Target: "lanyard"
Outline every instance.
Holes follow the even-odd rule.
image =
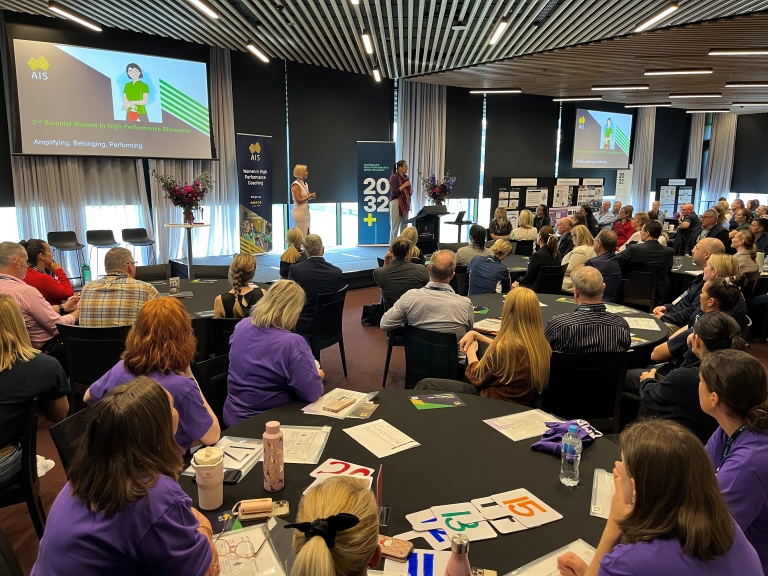
[[[13,280],[20,281],[18,278],[10,276],[4,275],[0,275],[0,280]]]
[[[716,471],[716,474],[720,470],[724,463],[730,453],[732,445],[737,438],[746,430],[748,429],[748,424],[744,424],[736,430],[727,441],[722,455],[720,463]]]
[[[425,286],[426,289],[430,290],[448,292],[452,292],[452,290],[450,289],[445,289],[447,288]]]
[[[606,310],[605,305],[603,304],[584,304],[577,307],[576,311],[595,312],[602,312]]]

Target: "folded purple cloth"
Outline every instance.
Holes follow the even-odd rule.
[[[549,430],[543,434],[540,440],[535,443],[530,447],[534,450],[550,453],[556,456],[560,456],[562,439],[567,432],[570,425],[576,425],[584,448],[592,444],[595,438],[604,436],[603,434],[590,425],[588,421],[579,419],[562,422],[550,422],[546,423]]]

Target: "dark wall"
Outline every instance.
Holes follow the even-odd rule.
[[[446,130],[445,169],[457,178],[451,193],[451,198],[477,198],[479,194],[479,181],[482,134],[482,95],[470,95],[468,89],[448,87],[446,102]]]
[[[551,98],[531,95],[488,95],[486,109],[486,136],[483,197],[491,197],[491,183],[493,177],[507,176],[514,177],[553,177],[556,157],[557,129],[559,106]]]
[[[375,81],[372,76],[362,75],[288,62],[288,85],[289,163],[291,171],[296,164],[307,165],[309,173],[308,183],[311,191],[317,193],[317,203],[358,201],[357,166],[357,141],[390,141],[393,115],[393,80]]]
[[[744,193],[768,193],[768,114],[743,114],[738,117],[736,136],[734,166],[731,187],[731,192]]]
[[[655,186],[656,178],[685,178],[686,173],[691,121],[692,116],[679,109],[657,108],[656,116],[651,186]]]
[[[11,163],[11,153],[6,110],[5,87],[5,80],[0,73],[0,207],[14,207],[14,193]]]

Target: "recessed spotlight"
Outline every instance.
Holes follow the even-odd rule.
[[[697,75],[712,74],[713,72],[712,68],[704,68],[700,69],[656,69],[646,70],[644,74],[646,76],[680,75]]]
[[[252,43],[247,45],[247,49],[265,63],[269,63],[269,59],[267,55],[254,44]]]
[[[213,19],[218,19],[219,15],[213,8],[206,0],[189,0],[187,1],[197,8],[207,16]]]
[[[48,8],[52,11],[62,16],[67,19],[74,21],[95,31],[101,32],[102,30],[101,26],[95,22],[69,9],[64,7],[56,2],[49,2]]]
[[[646,104],[626,104],[624,108],[640,108],[661,107],[672,107],[672,103],[648,103]]]
[[[768,48],[748,48],[744,49],[710,49],[708,55],[711,56],[768,56]]]
[[[472,94],[498,94],[521,93],[521,89],[517,88],[510,89],[500,89],[478,90],[470,90],[469,93]]]
[[[721,93],[673,93],[669,94],[669,98],[683,99],[688,98],[718,98],[723,97]]]
[[[598,101],[602,100],[602,96],[583,96],[581,97],[569,97],[553,98],[553,101],[558,102],[581,101]]]
[[[604,86],[593,86],[592,89],[594,91],[620,91],[641,90],[645,90],[649,89],[649,85],[645,84],[646,85],[626,85]]]
[[[508,18],[501,18],[497,23],[489,40],[489,44],[492,45],[496,44],[500,38],[502,34],[508,25]]]
[[[649,19],[639,25],[635,30],[635,32],[640,32],[652,26],[657,23],[666,18],[678,9],[678,5],[675,3],[671,3],[662,10],[653,16]]]

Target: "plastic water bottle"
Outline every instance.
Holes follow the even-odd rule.
[[[563,436],[561,447],[561,465],[560,480],[562,484],[573,487],[579,484],[579,467],[582,450],[582,442],[578,434],[578,427],[575,425],[570,425],[567,433]]]
[[[82,277],[83,285],[87,284],[87,283],[91,282],[92,279],[91,274],[91,270],[89,265],[85,263],[83,263],[82,268]]]

